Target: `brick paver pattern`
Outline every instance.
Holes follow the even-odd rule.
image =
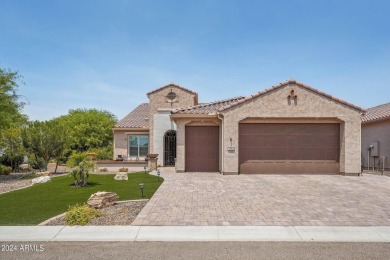
[[[161,176],[166,179],[132,224],[133,225],[184,226],[200,226],[205,225],[221,226],[225,225],[238,226],[255,225],[284,226],[390,226],[390,178],[386,176],[369,175],[367,174],[360,177],[349,177],[338,175],[238,175],[230,176],[217,173],[176,173],[168,168],[162,168]]]

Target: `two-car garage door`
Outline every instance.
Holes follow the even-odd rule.
[[[336,123],[241,123],[239,126],[239,153],[240,173],[339,173],[340,136],[340,125]]]

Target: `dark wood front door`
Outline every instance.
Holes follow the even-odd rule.
[[[219,172],[219,126],[186,126],[185,131],[185,170],[188,172]]]

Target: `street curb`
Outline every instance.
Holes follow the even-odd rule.
[[[362,227],[340,226],[0,226],[0,241],[127,241],[131,242],[152,241],[168,242],[195,241],[212,241],[216,242],[231,241],[264,241],[299,242],[377,242],[390,243],[390,226],[368,226]]]

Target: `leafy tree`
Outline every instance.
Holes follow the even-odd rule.
[[[23,161],[24,155],[24,151],[22,143],[21,132],[21,128],[13,127],[3,130],[0,139],[0,143],[4,148],[4,153],[1,157],[1,161],[2,163],[11,167],[14,172]]]
[[[19,86],[18,82],[21,77],[17,72],[13,72],[9,70],[1,69],[0,67],[0,134],[4,130],[16,124],[17,125],[22,123],[26,121],[26,116],[20,113],[25,103],[19,101],[20,97],[16,92],[16,91]]]
[[[64,151],[66,140],[66,134],[61,126],[54,121],[44,121],[42,122],[37,121],[33,122],[30,122],[27,127],[22,128],[22,134],[23,144],[26,150],[33,154],[35,157],[36,161],[39,161],[39,157],[43,159],[45,163],[44,170],[47,170],[47,165],[51,159],[59,159],[62,155]]]
[[[111,113],[107,111],[94,109],[77,109],[75,110],[70,110],[68,114],[55,119],[60,124],[67,130],[68,138],[67,146],[66,146],[68,156],[73,151],[81,152],[90,151],[95,151],[99,148],[105,148],[109,147],[109,152],[104,152],[112,154],[112,145],[113,137],[112,128],[117,121],[115,116]]]

